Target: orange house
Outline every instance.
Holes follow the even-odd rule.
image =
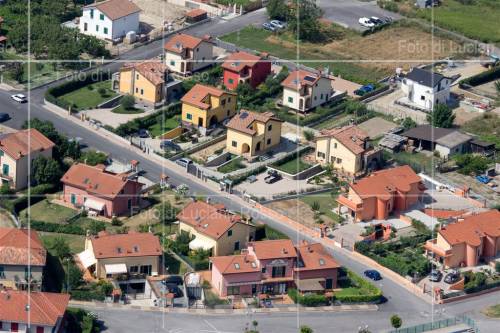
[[[435,258],[446,267],[453,268],[467,266],[476,266],[480,260],[496,257],[500,252],[500,212],[496,210],[489,211],[467,216],[463,218],[459,218],[458,222],[449,224],[443,227],[439,230],[436,238],[428,241],[425,245],[426,253]]]
[[[369,176],[350,184],[347,196],[341,195],[337,198],[339,213],[342,207],[346,207],[352,217],[357,221],[365,221],[374,219],[385,220],[391,213],[404,211],[419,201],[425,189],[426,189],[421,179],[408,165],[401,166],[375,172]]]

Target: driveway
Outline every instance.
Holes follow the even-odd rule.
[[[402,17],[398,14],[382,9],[376,5],[376,1],[366,2],[367,1],[347,0],[317,0],[316,3],[323,9],[324,13],[323,17],[342,26],[360,31],[363,31],[367,29],[360,25],[358,21],[360,17],[368,17],[375,16],[380,18],[385,17],[390,17],[394,20],[398,20]]]

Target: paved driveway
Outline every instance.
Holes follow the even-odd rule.
[[[376,5],[376,1],[366,2],[354,0],[317,0],[317,4],[323,9],[325,18],[340,25],[360,31],[367,30],[358,23],[359,17],[368,17],[375,16],[380,18],[383,17],[390,17],[394,19],[401,19],[400,15],[380,8]]]

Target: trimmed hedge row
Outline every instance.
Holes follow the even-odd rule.
[[[5,209],[17,215],[22,210],[27,208],[30,204],[32,205],[37,203],[45,199],[45,196],[32,193],[31,197],[27,196],[24,196],[13,199],[4,199],[0,200],[0,206]]]
[[[475,87],[476,86],[495,80],[500,79],[500,66],[497,66],[489,70],[468,78],[461,80],[459,84],[460,88],[467,88],[467,86]]]
[[[61,224],[41,221],[35,220],[30,220],[30,227],[38,231],[49,232],[60,233],[80,235],[85,235],[86,231],[81,226],[73,224]]]
[[[99,290],[81,290],[75,289],[77,290],[72,290],[70,293],[72,300],[89,301],[104,301],[106,296],[105,295],[103,291]]]
[[[369,294],[361,295],[335,295],[335,299],[343,303],[348,303],[371,302],[379,302],[383,294],[381,290],[369,282],[360,277],[351,271],[347,271],[347,275],[351,282],[357,286],[358,288],[363,289],[369,292]]]
[[[328,304],[328,301],[325,295],[314,294],[302,295],[295,289],[289,289],[288,292],[288,296],[297,304],[298,304],[309,307],[322,306]]]

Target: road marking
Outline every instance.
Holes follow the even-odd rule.
[[[204,322],[213,330],[200,330],[200,332],[213,333],[236,333],[238,332],[228,331],[221,331],[216,328],[215,325],[214,325],[207,320],[204,320]]]

